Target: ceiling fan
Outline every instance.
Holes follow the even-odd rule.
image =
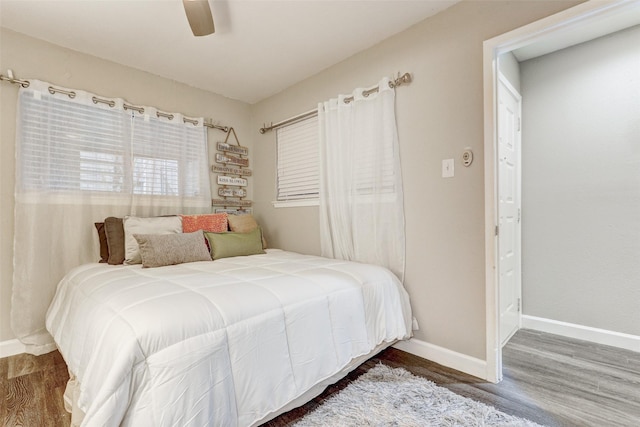
[[[184,9],[190,26],[194,36],[205,36],[215,32],[215,28],[210,6],[208,0],[183,0]]]

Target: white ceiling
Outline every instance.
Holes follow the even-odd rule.
[[[180,0],[0,0],[0,26],[78,51],[106,59],[249,103],[255,103],[363,50],[458,2],[459,0],[440,1],[424,0],[296,0],[283,1],[263,0],[210,0],[216,28],[216,34],[197,38],[192,35]],[[401,70],[389,69],[390,74]],[[20,70],[15,70],[18,78]]]

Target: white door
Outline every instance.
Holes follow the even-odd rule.
[[[503,347],[519,328],[520,324],[520,300],[521,296],[520,215],[521,210],[520,199],[520,174],[521,96],[511,85],[502,74],[498,76],[498,112],[497,117],[499,166],[498,171],[498,196],[499,204],[498,208],[499,288],[500,316],[500,336],[501,344]]]

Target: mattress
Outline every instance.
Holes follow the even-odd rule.
[[[93,426],[143,425],[166,426],[251,426],[282,410],[328,379],[340,374],[356,360],[389,343],[410,337],[411,315],[407,293],[394,275],[382,267],[268,249],[266,254],[148,269],[135,266],[83,265],[72,270],[61,281],[47,315],[46,324],[77,383],[77,405],[84,415],[82,425]]]

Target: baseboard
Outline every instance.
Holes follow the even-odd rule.
[[[11,339],[13,340],[0,341],[0,358],[2,358],[20,354],[25,352],[25,345],[20,342],[20,341],[16,339]]]
[[[640,336],[633,335],[595,328],[564,322],[543,318],[526,315],[521,315],[522,322],[521,324],[522,328],[530,329],[582,340],[629,350],[640,352]]]
[[[487,365],[485,361],[435,345],[413,338],[406,341],[398,341],[393,347],[448,367],[471,375],[486,380],[487,370]]]

